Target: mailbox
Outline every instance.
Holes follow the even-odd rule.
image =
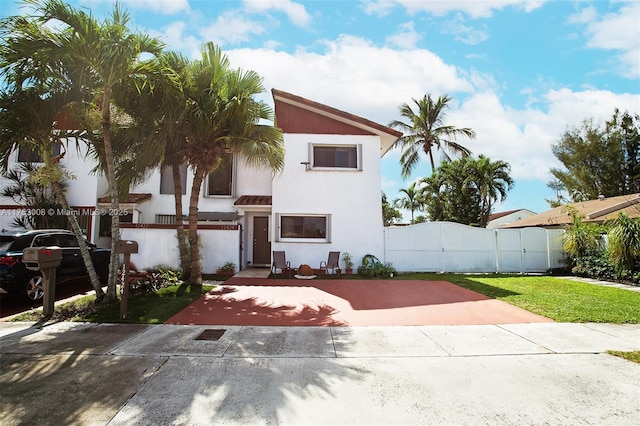
[[[22,260],[28,270],[41,271],[48,269],[55,268],[60,265],[62,257],[62,251],[59,247],[54,246],[50,247],[31,247],[23,250],[23,258]]]
[[[115,249],[116,253],[121,254],[134,254],[138,253],[138,245],[137,241],[127,240],[119,240],[116,242]]]

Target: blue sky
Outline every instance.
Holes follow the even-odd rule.
[[[333,1],[252,0],[242,1],[171,0],[120,0],[121,4],[130,12],[135,28],[163,39],[168,48],[196,58],[201,45],[208,40],[219,44],[230,58],[233,66],[254,70],[264,77],[264,87],[281,89],[384,124],[399,118],[398,106],[429,93],[434,97],[446,93],[454,99],[447,116],[447,124],[475,129],[478,138],[473,141],[460,140],[475,154],[509,162],[516,185],[496,211],[526,208],[539,213],[549,208],[544,198],[554,198],[547,186],[550,168],[560,166],[550,150],[568,127],[578,126],[588,117],[601,124],[612,116],[614,108],[640,114],[640,2],[514,0],[434,1],[397,0]],[[392,151],[382,159],[383,189],[391,200],[414,180],[432,173],[426,157],[405,182],[400,175],[399,151]],[[91,9],[99,19],[112,8],[112,0],[69,0],[72,5]],[[10,0],[0,0],[1,16],[23,13],[18,4]]]

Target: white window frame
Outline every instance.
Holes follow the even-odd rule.
[[[341,144],[319,143],[308,143],[308,159],[309,164],[307,170],[328,171],[344,171],[348,172],[361,171],[363,170],[362,163],[362,144]],[[344,167],[314,167],[314,148],[317,147],[356,148],[356,168]]]
[[[329,243],[331,242],[332,214],[314,214],[292,213],[275,213],[276,223],[276,229],[275,242],[294,242],[317,243]],[[302,217],[321,218],[325,218],[326,233],[324,238],[294,238],[282,237],[282,217]]]

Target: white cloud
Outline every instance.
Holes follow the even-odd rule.
[[[442,16],[455,11],[461,12],[473,18],[484,18],[491,17],[494,11],[504,9],[505,7],[514,6],[522,8],[526,12],[530,12],[540,7],[544,4],[544,0],[530,0],[526,1],[518,0],[494,0],[472,1],[427,1],[405,0],[387,0],[373,1],[364,1],[364,11],[369,14],[373,14],[381,16],[387,15],[396,4],[402,6],[411,14],[419,12],[427,12],[437,16]]]
[[[375,15],[381,17],[388,15],[392,9],[396,6],[396,2],[393,0],[363,0],[362,3],[362,8],[365,13],[369,15]]]
[[[446,34],[453,34],[456,40],[467,44],[474,45],[478,44],[488,39],[488,33],[486,29],[478,29],[465,24],[463,16],[459,14],[455,19],[447,21],[443,24],[443,32]]]
[[[407,22],[400,25],[399,31],[392,35],[387,37],[386,42],[391,45],[395,46],[402,49],[410,49],[415,48],[417,43],[420,39],[420,35],[415,31],[414,24],[413,22]]]
[[[190,35],[186,34],[187,24],[182,21],[177,21],[170,24],[161,31],[149,30],[149,35],[153,37],[157,37],[169,46],[171,50],[183,52],[193,57],[199,52],[202,45],[202,40]]]
[[[457,68],[446,64],[438,56],[427,50],[421,49],[396,50],[389,48],[376,46],[367,40],[352,36],[342,36],[336,40],[323,41],[324,51],[319,53],[301,49],[294,53],[280,52],[267,49],[234,49],[226,51],[233,65],[257,71],[264,79],[266,87],[284,90],[349,112],[383,124],[395,119],[399,104],[409,102],[412,97],[419,97],[428,92],[437,94],[470,92],[474,87],[463,78]]]
[[[599,19],[593,9],[588,8],[570,17],[569,22],[586,24],[585,34],[587,38],[586,47],[594,49],[611,50],[620,52],[616,55],[615,67],[620,74],[631,79],[640,78],[640,28],[638,24],[640,16],[640,3],[635,2],[623,5],[617,13],[608,14]]]
[[[250,20],[245,14],[237,10],[231,10],[223,13],[218,17],[214,23],[198,31],[204,40],[210,40],[220,45],[235,44],[248,41],[251,35],[257,35],[265,32],[265,28],[263,24],[254,20]]]
[[[190,8],[188,0],[120,0],[119,2],[128,9],[149,10],[158,13],[167,15],[190,11]],[[116,3],[112,0],[83,0],[79,3],[91,5],[98,3]]]
[[[308,13],[303,5],[289,0],[244,0],[244,8],[247,12],[258,13],[264,13],[273,10],[285,13],[287,16],[295,25],[303,28],[311,22],[311,15]]]
[[[580,126],[583,120],[592,117],[596,123],[602,123],[611,118],[616,107],[622,110],[637,111],[640,104],[640,95],[618,94],[601,90],[588,90],[575,92],[568,89],[548,91],[537,108],[518,110],[503,106],[496,94],[489,92],[478,93],[463,103],[459,111],[449,115],[451,124],[473,128],[477,134],[477,140],[467,145],[476,154],[483,153],[491,158],[507,161],[512,165],[512,176],[517,179],[533,179],[547,181],[549,168],[559,164],[551,151],[551,146],[557,143],[564,132],[571,127]]]

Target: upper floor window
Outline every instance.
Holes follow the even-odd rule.
[[[18,151],[18,162],[26,162],[30,163],[34,162],[38,163],[42,162],[42,158],[39,152],[35,149],[29,146],[25,145],[20,145]],[[61,143],[56,143],[53,148],[52,157],[60,154],[61,150]]]
[[[312,168],[361,170],[361,145],[324,145],[312,144],[310,151],[310,163]]]
[[[174,194],[173,170],[171,166],[166,166],[161,168],[160,183],[160,194]],[[187,165],[180,165],[180,174],[181,192],[183,195],[186,194],[186,185]]]
[[[207,178],[206,193],[207,196],[233,196],[233,176],[234,172],[233,161],[233,153],[226,153],[223,157],[217,169],[210,173]]]

